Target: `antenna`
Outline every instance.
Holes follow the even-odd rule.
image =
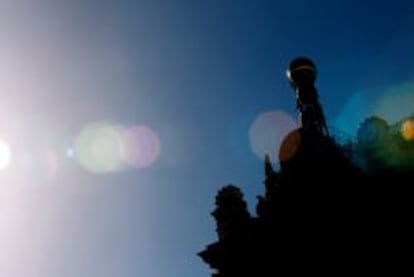
[[[317,70],[313,61],[306,57],[298,57],[291,62],[287,70],[287,76],[296,94],[296,101],[298,113],[299,125],[306,132],[316,132],[322,135],[329,136],[329,132],[327,126],[324,114],[321,106],[318,100],[318,94],[314,84],[317,76]]]

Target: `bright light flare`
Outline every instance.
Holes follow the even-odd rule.
[[[67,158],[72,159],[75,155],[74,149],[70,147],[65,150],[65,154]]]
[[[10,148],[8,144],[2,140],[0,140],[0,170],[3,170],[7,168],[7,167],[10,163],[12,154]]]

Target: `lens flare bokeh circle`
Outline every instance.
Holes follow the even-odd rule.
[[[80,132],[75,142],[75,152],[77,153],[76,157],[81,165],[84,168],[93,173],[98,173],[113,172],[122,169],[122,134],[123,128],[116,124],[105,122],[97,122],[99,123],[94,123],[87,126]]]
[[[277,156],[281,144],[286,135],[291,131],[296,128],[295,122],[290,115],[282,111],[275,110],[263,113],[258,116],[252,125],[249,131],[249,135],[251,147],[253,151],[259,158],[263,158],[266,154],[270,154],[271,157]]]
[[[136,126],[125,130],[123,137],[123,160],[127,165],[138,168],[147,167],[151,165],[159,158],[161,151],[161,145],[159,137],[155,131],[150,128],[146,126]]]
[[[153,164],[159,158],[161,150],[161,145],[159,137],[157,133],[147,126],[143,125],[126,128],[116,124],[107,122],[100,122],[87,125],[81,132],[76,139],[74,149],[67,150],[66,155],[69,157],[75,157],[83,168],[93,173],[106,173],[119,171],[128,167],[139,168],[147,167]]]
[[[414,110],[414,81],[409,83],[404,83],[391,87],[387,90],[385,92],[377,102],[374,109],[373,113],[380,116],[384,118],[389,122],[395,122],[407,117],[413,114]]]
[[[299,129],[296,129],[288,134],[281,144],[279,151],[279,159],[281,162],[285,162],[290,160],[294,157],[298,150],[300,146],[302,141],[301,134]]]
[[[409,119],[405,121],[404,121],[401,127],[401,133],[403,138],[408,141],[414,141],[414,119]]]

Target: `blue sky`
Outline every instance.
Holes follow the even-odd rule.
[[[141,1],[113,0],[65,1],[39,0],[0,0],[0,139],[10,145],[11,157],[9,166],[0,172],[0,275],[14,277],[57,276],[61,277],[112,276],[209,276],[209,270],[195,254],[216,239],[214,222],[210,215],[213,208],[215,192],[223,185],[233,182],[243,189],[254,213],[255,197],[263,191],[263,160],[255,154],[255,149],[275,151],[277,143],[296,119],[294,95],[284,76],[289,60],[301,54],[314,58],[319,70],[318,88],[329,125],[351,135],[367,115],[377,114],[393,122],[414,111],[414,5],[409,1],[379,1],[366,3],[359,1],[211,1],[163,0]],[[109,172],[91,172],[80,160],[76,146],[83,131],[96,122],[104,122],[113,127],[147,126],[158,137],[160,150],[152,162],[144,167],[123,166]],[[103,139],[98,150],[111,158],[112,152],[104,152],[111,141]],[[268,122],[261,123],[255,120],[264,114],[272,114]],[[75,151],[73,155],[64,155],[69,150]],[[276,153],[270,153],[276,163]],[[147,145],[154,146],[154,138]]]

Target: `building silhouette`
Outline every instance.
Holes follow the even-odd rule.
[[[216,221],[218,240],[198,254],[211,268],[214,277],[272,276],[301,273],[313,274],[347,274],[396,272],[400,270],[413,270],[406,251],[411,252],[413,229],[412,225],[414,180],[414,115],[390,125],[384,119],[374,116],[362,121],[355,140],[340,146],[330,134],[318,98],[317,91],[313,84],[316,78],[316,68],[313,62],[307,58],[297,58],[289,66],[288,76],[296,93],[298,116],[298,127],[286,136],[279,150],[280,171],[274,171],[270,158],[266,155],[264,163],[264,194],[257,197],[256,216],[250,215],[241,190],[233,185],[224,186],[217,194],[215,203],[216,207],[212,214]]]

